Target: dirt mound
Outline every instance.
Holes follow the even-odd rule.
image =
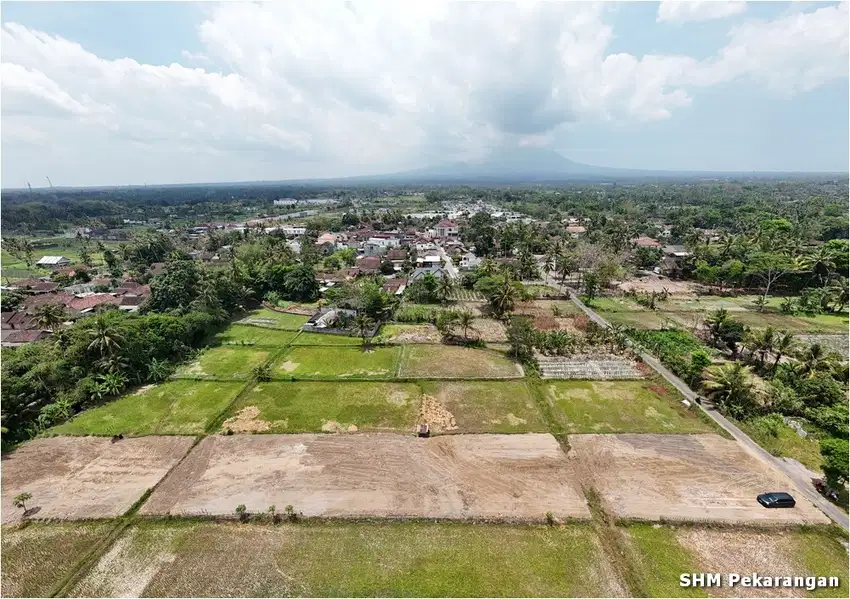
[[[423,394],[418,423],[427,423],[434,432],[455,430],[458,428],[454,416],[439,400],[432,396]]]
[[[357,432],[358,428],[355,424],[349,424],[347,427],[333,420],[329,420],[324,422],[321,428],[322,432],[335,433],[350,433]]]
[[[254,406],[247,406],[239,411],[236,415],[226,420],[222,426],[222,431],[229,430],[235,433],[251,433],[264,432],[270,430],[270,423],[259,419],[259,409]]]

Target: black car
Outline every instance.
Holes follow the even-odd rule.
[[[773,492],[759,495],[757,499],[760,504],[767,508],[793,508],[796,504],[795,499],[790,494],[783,492]]]

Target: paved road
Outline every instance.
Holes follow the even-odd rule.
[[[797,467],[773,456],[764,450],[732,422],[710,406],[695,403],[696,395],[687,384],[665,367],[651,354],[640,352],[641,358],[681,392],[683,396],[699,407],[713,420],[739,442],[750,453],[787,475],[795,485],[799,493],[808,499],[836,523],[846,530],[850,530],[850,521],[848,521],[848,514],[827,500],[814,489],[808,476]],[[547,280],[557,288],[568,293],[571,299],[588,317],[599,325],[607,328],[611,325],[582,302],[571,290],[562,288],[558,282],[547,273]]]
[[[444,269],[449,275],[451,279],[456,279],[459,277],[459,273],[456,267],[455,267],[451,258],[445,251],[442,246],[438,246],[440,255],[443,260],[444,264]]]

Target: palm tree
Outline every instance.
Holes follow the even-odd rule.
[[[705,369],[702,383],[702,387],[707,397],[720,407],[724,409],[731,409],[737,412],[743,412],[748,404],[752,402],[752,394],[754,383],[751,369],[740,362],[729,362],[721,365],[710,366]]]
[[[357,314],[354,320],[354,325],[359,334],[362,339],[364,347],[367,347],[367,340],[369,333],[376,323],[370,318],[364,314]]]
[[[807,270],[811,270],[822,286],[826,285],[836,267],[834,252],[828,245],[824,244],[816,247],[812,250],[801,257],[801,266]]]
[[[459,313],[457,321],[459,326],[463,329],[464,340],[468,341],[468,331],[471,327],[474,320],[474,315],[470,311],[466,310]]]
[[[496,262],[490,258],[485,258],[479,267],[482,273],[486,276],[492,276],[498,272],[498,266]]]
[[[753,333],[748,333],[746,344],[753,354],[758,353],[759,366],[763,368],[767,355],[773,351],[776,340],[776,336],[773,328],[769,326],[762,331]]]
[[[514,281],[509,274],[505,274],[502,281],[490,301],[497,315],[501,316],[512,310],[519,296],[519,291],[516,286]]]
[[[833,366],[835,361],[833,356],[825,351],[822,345],[818,343],[814,343],[796,355],[801,364],[801,371],[810,378],[814,377],[818,372],[827,371]]]
[[[782,331],[776,337],[773,349],[776,356],[773,366],[774,371],[777,368],[778,364],[783,356],[794,352],[796,345],[796,340],[793,333],[786,331]]]
[[[454,291],[455,287],[453,281],[445,274],[439,278],[436,291],[438,297],[443,304],[448,303],[449,299]]]
[[[838,312],[842,312],[850,301],[850,297],[848,295],[848,281],[846,277],[840,277],[832,282],[829,288],[834,305],[833,306],[833,311]]]
[[[66,320],[66,314],[64,308],[56,304],[46,304],[41,306],[36,310],[34,320],[38,327],[53,332]]]
[[[104,315],[100,315],[96,318],[94,328],[88,332],[93,339],[88,346],[89,350],[97,349],[100,354],[108,353],[111,354],[117,352],[120,348],[124,340],[114,325],[108,322]]]

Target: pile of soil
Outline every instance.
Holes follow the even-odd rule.
[[[258,419],[260,411],[256,406],[247,406],[239,411],[236,415],[224,421],[222,425],[222,431],[230,430],[234,433],[255,433],[268,431],[270,428],[270,423],[266,421]]]
[[[432,396],[428,395],[423,395],[420,409],[419,420],[419,424],[427,423],[434,432],[455,430],[458,428],[454,416],[439,400]]]

